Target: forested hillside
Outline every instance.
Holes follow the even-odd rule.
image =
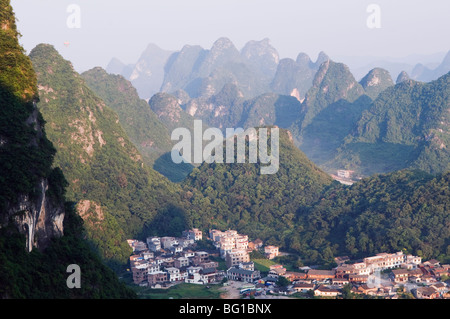
[[[332,256],[349,255],[356,257],[370,256],[376,253],[402,250],[421,256],[425,259],[436,258],[446,263],[450,261],[450,174],[446,173],[435,177],[419,171],[403,171],[370,177],[349,187],[342,186],[328,189],[313,208],[304,212],[300,216],[296,235],[290,244],[290,248],[299,253],[307,259],[332,261]]]
[[[305,155],[294,146],[288,131],[280,130],[280,166],[278,172],[272,175],[260,175],[261,164],[244,163],[218,164],[204,164],[194,170],[183,183],[188,198],[193,207],[202,207],[191,212],[191,217],[193,225],[202,229],[215,228],[225,229],[234,228],[243,233],[247,234],[252,238],[259,238],[287,247],[284,243],[285,239],[293,235],[299,211],[314,204],[324,190],[332,184],[331,178],[307,159]]]
[[[125,80],[122,76],[109,74],[101,68],[95,68],[81,74],[87,86],[118,114],[119,121],[130,140],[134,145],[142,156],[144,163],[145,163],[172,181],[178,182],[185,178],[192,168],[191,165],[185,164],[175,165],[171,159],[170,152],[174,143],[170,139],[170,133],[167,127],[152,110],[147,102],[139,98],[136,90],[129,81]]]
[[[178,203],[179,187],[146,165],[141,154],[130,140],[120,124],[119,117],[112,109],[87,86],[79,74],[74,71],[70,63],[62,58],[52,46],[41,44],[31,51],[30,56],[38,76],[38,84],[41,102],[39,108],[47,123],[47,135],[54,144],[58,152],[55,158],[55,165],[60,166],[69,183],[67,198],[77,203],[77,211],[85,219],[90,239],[103,257],[111,262],[122,264],[126,262],[130,253],[130,248],[126,242],[126,238],[148,234],[153,220],[157,215],[165,213]]]
[[[336,160],[343,166],[355,168],[368,175],[378,172],[384,172],[393,171],[404,168],[420,169],[430,173],[438,173],[447,172],[450,168],[450,155],[449,151],[450,139],[450,117],[449,108],[450,86],[450,73],[430,83],[424,83],[408,80],[399,83],[381,93],[378,97],[364,113],[351,133],[345,138],[345,142],[340,148]]]

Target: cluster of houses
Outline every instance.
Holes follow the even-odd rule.
[[[352,293],[389,298],[398,298],[397,289],[405,289],[405,286],[410,286],[409,290],[416,298],[423,299],[450,298],[448,285],[440,279],[447,279],[450,272],[450,265],[440,265],[438,261],[432,260],[422,263],[421,257],[406,255],[401,252],[391,254],[382,253],[351,263],[347,257],[339,257],[335,259],[337,267],[331,270],[323,270],[303,268],[307,271],[296,279],[290,288],[291,292],[304,292],[312,291],[315,296],[330,297],[336,297],[342,295],[342,288],[350,283]]]
[[[200,284],[219,282],[223,279],[251,283],[257,288],[272,287],[278,292],[289,294],[300,292],[322,297],[337,297],[343,294],[343,287],[350,285],[352,293],[388,298],[396,298],[398,289],[404,289],[420,299],[450,298],[450,290],[447,283],[450,273],[450,265],[442,265],[436,260],[422,261],[421,257],[405,254],[401,252],[391,253],[382,253],[353,262],[347,257],[338,257],[334,260],[338,266],[330,270],[313,269],[309,267],[303,267],[297,272],[291,272],[281,265],[272,265],[265,277],[262,277],[260,271],[256,270],[249,254],[253,250],[264,251],[266,258],[272,259],[279,255],[279,248],[271,245],[263,247],[262,240],[249,241],[247,235],[243,235],[234,230],[221,231],[213,229],[208,232],[215,249],[208,251],[198,250],[196,242],[203,239],[202,231],[196,229],[183,231],[182,237],[148,237],[146,241],[128,240],[129,245],[133,248],[133,255],[129,257],[134,284],[158,288],[181,282]],[[292,283],[286,287],[275,287],[280,275]],[[219,270],[218,256],[225,261],[226,267]]]
[[[174,237],[148,237],[145,242],[136,240],[128,240],[128,244],[133,248],[133,254],[130,258],[130,265],[133,276],[133,282],[138,285],[158,288],[171,283],[183,282],[205,284],[217,281],[224,277],[224,273],[217,270],[218,262],[210,260],[210,253],[203,251],[198,251],[194,250],[196,241],[202,240],[202,232],[197,229],[183,231],[182,237],[178,238]]]
[[[209,237],[216,249],[214,252],[209,251],[197,250],[196,242],[203,239],[202,231],[195,229],[183,231],[182,237],[147,237],[146,242],[129,239],[128,243],[133,250],[133,254],[130,258],[130,266],[133,277],[133,282],[138,285],[159,288],[170,284],[184,282],[198,284],[206,284],[220,281],[225,277],[231,280],[252,282],[260,278],[260,272],[254,269],[254,263],[250,261],[249,251],[262,248],[262,241],[249,242],[248,236],[239,234],[234,230],[221,231],[217,230],[210,230]],[[266,245],[265,249],[267,258],[273,258],[279,255],[278,247]],[[220,257],[225,260],[227,271],[218,270],[219,263],[210,257]]]

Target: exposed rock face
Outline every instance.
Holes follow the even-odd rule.
[[[37,194],[34,199],[27,195],[23,195],[19,196],[18,203],[10,207],[7,211],[7,215],[17,227],[20,233],[26,235],[26,249],[30,252],[33,248],[44,249],[48,246],[51,238],[63,236],[63,222],[65,214],[64,207],[61,203],[56,202],[46,194],[48,187],[48,180],[42,179],[36,189]]]
[[[30,252],[34,247],[42,250],[46,248],[53,237],[59,237],[64,235],[63,222],[65,214],[64,204],[62,200],[48,195],[49,186],[49,182],[47,178],[40,178],[34,187],[33,194],[18,194],[13,203],[7,203],[4,210],[0,215],[0,228],[4,227],[11,223],[14,224],[21,234],[25,235],[26,239],[26,249]],[[46,138],[43,132],[43,127],[39,120],[37,107],[36,103],[33,103],[34,108],[26,122],[30,127],[34,127],[35,133],[28,142],[35,147],[39,147],[40,140]]]
[[[193,122],[194,118],[190,114],[191,112],[195,113],[195,110],[191,110],[183,111],[176,97],[170,94],[166,93],[156,93],[149,101],[149,105],[151,109],[158,117],[161,122],[165,125],[167,129],[171,132],[176,128],[181,127],[190,128],[193,126]]]
[[[383,91],[389,87],[395,85],[388,71],[384,69],[380,68],[373,68],[360,82],[360,83],[366,92],[367,95],[374,99]]]

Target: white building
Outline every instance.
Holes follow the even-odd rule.
[[[204,284],[203,277],[200,273],[195,273],[189,274],[189,272],[186,278],[185,277],[185,281],[186,283],[197,284]]]
[[[175,254],[179,253],[183,251],[183,247],[177,244],[175,245],[173,245],[169,248],[172,253]]]
[[[146,241],[147,241],[147,245],[149,250],[153,252],[157,252],[161,250],[161,242],[159,237],[148,237]]]
[[[279,254],[279,248],[275,246],[269,245],[270,246],[265,246],[264,251],[268,259],[272,259],[278,256]]]
[[[182,277],[179,269],[174,267],[169,267],[165,268],[165,270],[168,274],[168,278],[170,282],[174,282],[179,281],[183,278]]]
[[[202,239],[202,233],[199,229],[195,228],[194,228],[190,230],[183,231],[182,235],[184,238],[191,239],[195,241],[203,240]]]
[[[199,267],[191,266],[187,268],[186,271],[187,271],[189,275],[193,274],[201,272],[199,271],[202,270],[202,267]]]
[[[233,249],[232,251],[228,252],[225,259],[227,267],[229,268],[235,266],[236,266],[242,263],[248,263],[250,260],[249,254],[248,254],[247,250],[237,249]]]
[[[248,250],[248,235],[242,235],[238,234],[236,230],[228,230],[224,232],[217,230],[210,230],[210,237],[214,242],[215,247],[219,250],[221,258],[226,258],[227,254],[234,250]]]
[[[148,269],[148,273],[156,273],[160,271],[160,265],[158,263],[152,262],[154,263],[149,263],[147,269]]]

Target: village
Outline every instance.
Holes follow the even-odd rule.
[[[144,241],[129,239],[128,243],[134,251],[129,260],[134,285],[159,289],[166,289],[180,283],[204,285],[223,285],[230,293],[228,298],[286,298],[302,296],[308,298],[342,298],[346,295],[351,294],[376,298],[396,299],[405,294],[418,299],[450,299],[449,279],[450,265],[446,264],[441,265],[436,259],[423,262],[421,257],[406,254],[402,252],[382,253],[359,260],[351,260],[345,256],[335,258],[336,267],[326,270],[317,266],[301,267],[296,271],[288,271],[282,264],[273,264],[264,272],[256,269],[254,262],[250,260],[250,254],[255,251],[261,252],[267,260],[272,260],[281,254],[278,247],[271,245],[264,246],[262,240],[249,241],[248,235],[243,235],[234,230],[221,231],[213,229],[209,231],[207,240],[209,247],[199,244],[205,242],[202,231],[194,228],[183,232],[181,237],[149,237]]]

